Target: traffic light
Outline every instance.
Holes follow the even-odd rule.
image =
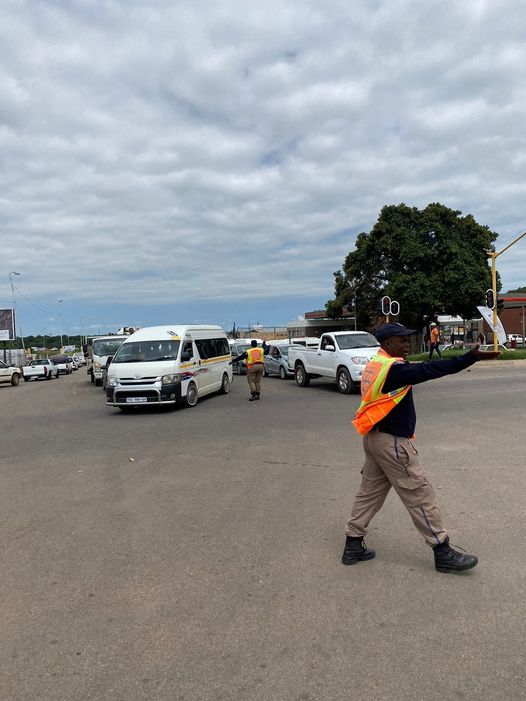
[[[485,294],[485,297],[486,305],[489,309],[493,309],[495,305],[495,301],[494,294],[492,289],[488,289]]]
[[[500,300],[498,297],[497,302],[497,312],[500,313],[504,308],[504,306],[505,300],[500,298]]]
[[[391,308],[391,300],[389,296],[383,296],[381,302],[381,308],[382,314],[386,316],[390,314]]]

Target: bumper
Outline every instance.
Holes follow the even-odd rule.
[[[129,385],[121,385],[106,388],[106,405],[117,407],[125,406],[164,405],[173,405],[181,402],[182,398],[181,383],[167,384],[158,383],[143,385],[139,384]]]

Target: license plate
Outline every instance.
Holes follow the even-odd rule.
[[[126,399],[126,403],[142,403],[147,402],[147,398],[145,397],[127,397]]]

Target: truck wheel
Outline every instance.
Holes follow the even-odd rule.
[[[287,379],[287,374],[285,368],[282,366],[280,366],[279,374],[280,378],[280,379],[284,380]]]
[[[94,379],[94,382],[95,386],[101,386],[102,384],[102,380],[100,379]]]
[[[187,406],[192,407],[196,405],[198,401],[198,391],[196,386],[194,382],[190,382],[187,388],[187,391],[185,399]]]
[[[14,373],[11,378],[11,383],[14,387],[15,386],[19,385],[20,377],[18,373]]]
[[[219,393],[222,394],[227,394],[230,392],[231,386],[230,380],[227,373],[224,373],[222,379],[221,387],[220,388]]]
[[[343,394],[357,393],[358,384],[352,380],[351,376],[347,368],[339,368],[337,375],[337,383],[338,391]]]
[[[301,387],[307,387],[310,383],[310,378],[309,374],[305,370],[304,366],[301,362],[296,365],[295,371],[295,378],[297,385]]]

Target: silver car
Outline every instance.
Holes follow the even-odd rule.
[[[264,372],[265,376],[273,375],[277,375],[282,379],[286,379],[294,375],[294,371],[289,368],[288,361],[288,355],[289,345],[272,345],[264,360]]]

